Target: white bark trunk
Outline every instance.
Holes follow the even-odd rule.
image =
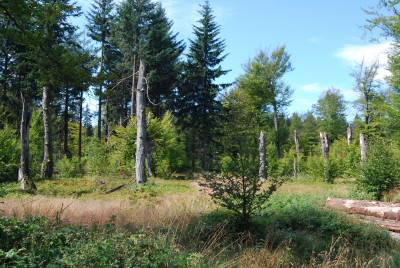
[[[361,161],[364,162],[367,158],[367,146],[365,138],[363,133],[361,133],[360,136],[360,143],[361,157]]]
[[[266,168],[267,170],[266,159],[265,138],[264,132],[262,131],[260,132],[259,141],[259,158],[260,163],[259,172],[259,176],[261,181],[265,181],[267,177],[267,173]]]
[[[139,76],[137,85],[136,100],[137,129],[136,152],[135,172],[136,176],[136,183],[145,183],[147,180],[145,167],[146,151],[146,128],[145,107],[144,103],[145,97],[145,90],[143,84],[145,69],[145,63],[141,58],[139,68]]]

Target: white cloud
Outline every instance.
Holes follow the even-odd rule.
[[[387,54],[389,50],[392,45],[391,42],[384,42],[386,43],[363,45],[347,45],[345,46],[335,53],[335,57],[337,57],[343,60],[350,66],[354,69],[354,66],[364,61],[365,64],[369,65],[377,61],[381,66],[377,78],[383,80],[386,76],[390,75],[386,68],[387,68],[388,58]]]
[[[309,83],[311,84],[301,85],[299,88],[299,90],[306,92],[321,92],[328,87],[323,86],[318,83]]]

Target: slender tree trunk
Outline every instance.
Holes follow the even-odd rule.
[[[144,103],[145,97],[145,91],[143,83],[145,71],[145,63],[141,58],[139,69],[139,77],[137,86],[136,99],[136,105],[137,127],[136,152],[136,160],[135,164],[136,180],[137,183],[144,183],[147,181],[146,174],[145,166],[146,150],[145,145],[146,147],[146,126],[145,107]]]
[[[324,159],[324,175],[325,181],[331,183],[332,181],[332,179],[329,170],[329,146],[328,137],[325,131],[320,133],[321,145],[322,152]]]
[[[36,186],[30,176],[30,172],[29,170],[30,166],[29,161],[29,133],[31,113],[30,113],[28,104],[23,96],[21,91],[22,112],[20,129],[21,143],[21,148],[20,163],[18,173],[18,181],[22,190],[36,190]]]
[[[259,176],[260,180],[264,182],[267,178],[267,172],[266,155],[265,140],[265,136],[263,131],[260,132],[259,141],[259,165],[260,163],[259,172]]]
[[[109,139],[109,135],[110,133],[109,134],[110,125],[109,127],[110,122],[109,117],[110,119],[110,115],[109,100],[107,95],[106,93],[107,98],[106,96],[106,105],[105,122],[105,131],[106,141],[110,140]]]
[[[131,96],[131,114],[130,112],[131,117],[133,117],[135,113],[135,96],[136,92],[135,87],[135,83],[136,67],[136,55],[134,55],[133,67],[132,78]]]
[[[300,170],[300,150],[299,139],[298,134],[296,130],[294,130],[294,136],[295,144],[296,156],[294,160],[295,161],[294,166],[294,173],[295,177],[297,176]]]
[[[277,157],[279,160],[280,156],[280,153],[279,130],[278,114],[276,102],[275,104],[274,102],[273,107],[273,114],[274,126],[276,135],[275,144],[277,153]]]
[[[202,142],[202,166],[203,170],[208,171],[208,152],[207,143],[206,138],[207,140],[207,134],[205,133],[203,133]]]
[[[196,155],[196,143],[195,145],[196,139],[195,131],[196,130],[192,129],[191,136],[191,169],[193,173],[195,171]]]
[[[104,80],[103,75],[104,55],[104,42],[102,42],[101,47],[101,54],[100,63],[99,78],[100,82],[99,85],[99,89],[98,112],[98,138],[100,141],[102,137],[101,133],[102,127],[102,106],[103,82]]]
[[[65,103],[64,112],[64,124],[63,147],[63,152],[66,157],[71,158],[71,154],[69,153],[68,146],[68,122],[69,118],[68,114],[69,104],[69,91],[67,86],[66,89]]]
[[[79,109],[79,129],[78,146],[78,157],[80,161],[82,157],[82,129],[83,111],[83,90],[80,91],[80,96],[79,100],[80,104]]]
[[[353,139],[353,135],[352,126],[350,123],[347,129],[347,143],[349,147]]]
[[[42,164],[41,169],[41,176],[44,178],[51,178],[53,174],[53,159],[52,150],[51,129],[50,122],[51,122],[49,109],[50,104],[49,87],[45,86],[43,89],[42,104],[43,113],[44,131],[44,155]]]
[[[367,143],[363,133],[360,133],[360,143],[361,157],[361,161],[362,163],[366,161],[367,157]]]

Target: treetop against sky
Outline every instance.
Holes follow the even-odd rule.
[[[377,1],[371,0],[351,0],[323,1],[317,0],[287,1],[257,0],[253,1],[235,0],[209,0],[217,22],[221,27],[221,37],[225,39],[227,57],[223,63],[223,67],[232,71],[220,78],[221,82],[233,82],[243,71],[243,65],[256,55],[257,51],[261,49],[271,51],[278,46],[285,45],[289,54],[291,54],[292,64],[295,70],[287,74],[285,78],[288,84],[294,88],[293,102],[289,108],[289,112],[305,112],[311,108],[323,91],[329,88],[339,88],[348,101],[353,101],[356,95],[353,89],[355,83],[350,74],[355,65],[364,59],[367,64],[377,60],[383,65],[387,62],[386,52],[390,45],[390,40],[384,40],[379,43],[369,42],[373,36],[369,33],[365,34],[363,28],[369,16],[362,9],[377,5]],[[200,19],[198,11],[204,0],[161,0],[162,5],[166,9],[167,15],[174,23],[173,30],[179,33],[178,38],[184,40],[193,39],[192,26]],[[84,12],[88,11],[92,0],[78,0],[78,5],[82,6]],[[386,73],[383,66],[379,76],[382,80]],[[78,24],[85,24],[83,16]],[[122,0],[116,0],[117,4]]]

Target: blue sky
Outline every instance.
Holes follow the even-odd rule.
[[[366,62],[370,62],[379,57],[379,63],[384,64],[387,60],[384,53],[389,47],[389,42],[373,43],[369,42],[371,35],[364,37],[364,31],[362,27],[366,22],[367,16],[361,9],[376,5],[378,1],[374,0],[304,0],[300,1],[292,0],[247,0],[209,0],[217,22],[221,27],[221,38],[225,39],[227,57],[223,64],[223,68],[233,70],[220,81],[223,82],[233,82],[243,71],[242,65],[257,54],[260,49],[271,50],[284,44],[291,57],[293,66],[295,70],[285,76],[285,80],[294,90],[293,101],[288,110],[289,113],[296,112],[305,113],[315,103],[324,90],[333,87],[340,89],[348,101],[354,100],[356,96],[353,90],[355,80],[349,75],[357,62],[364,58]],[[200,17],[197,11],[203,0],[161,0],[162,5],[166,9],[167,15],[174,23],[173,31],[179,32],[179,38],[187,42],[188,38],[193,38],[192,27]],[[78,4],[84,7],[85,12],[91,0],[78,0]],[[355,112],[349,103],[350,112],[349,119],[353,117]],[[382,67],[381,78],[386,74]]]

